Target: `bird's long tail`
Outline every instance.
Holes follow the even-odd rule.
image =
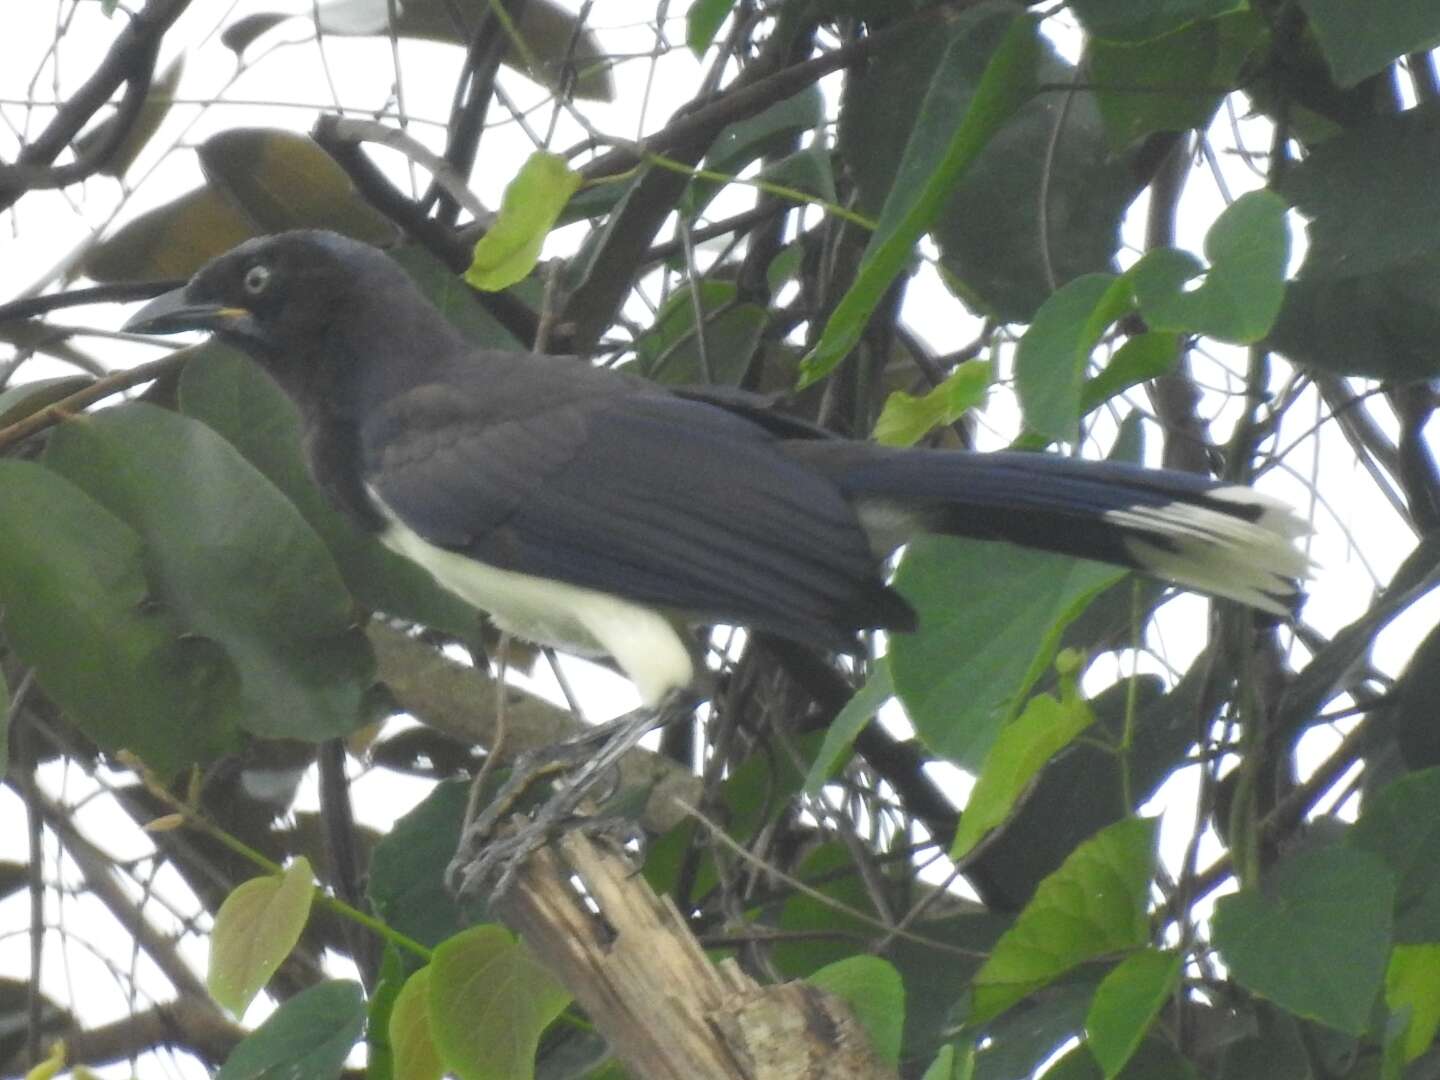
[[[1228,598],[1281,616],[1293,612],[1301,580],[1309,576],[1313,564],[1294,542],[1312,529],[1285,502],[1245,486],[1221,483],[1195,474],[1040,454],[897,450],[853,444],[813,443],[799,447],[799,453],[833,476],[856,507],[877,551],[888,551],[920,531],[998,540],[1126,566],[1207,594]]]

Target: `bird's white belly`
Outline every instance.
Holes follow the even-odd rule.
[[[488,613],[498,628],[526,640],[582,656],[611,656],[636,686],[647,705],[658,705],[669,692],[689,686],[695,675],[690,651],[671,622],[656,610],[583,587],[497,568],[429,543],[397,519],[377,497],[376,502],[389,519],[391,525],[380,534],[381,541],[394,552],[426,568],[441,586]]]

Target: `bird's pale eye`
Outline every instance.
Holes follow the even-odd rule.
[[[246,292],[252,295],[258,295],[264,292],[270,280],[271,273],[267,266],[258,264],[250,267],[244,276],[243,283]]]

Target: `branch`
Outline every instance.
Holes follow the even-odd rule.
[[[159,378],[179,368],[189,357],[191,350],[183,349],[163,358],[106,377],[0,430],[0,451],[65,420],[97,401],[142,383]]]
[[[30,188],[68,184],[98,171],[128,133],[131,123],[115,123],[111,131],[87,156],[62,169],[46,169],[123,83],[128,87],[120,107],[122,115],[137,116],[149,87],[160,42],[171,25],[186,8],[191,0],[150,0],[117,37],[103,62],[77,92],[61,107],[44,131],[22,149],[14,166],[0,168],[0,210],[9,208]]]
[[[0,304],[0,324],[32,318],[67,308],[100,303],[119,303],[151,298],[185,283],[182,278],[162,281],[123,282],[70,290],[16,300],[7,304]]]
[[[158,1048],[178,1049],[191,1053],[209,1066],[219,1066],[248,1032],[206,1004],[208,999],[196,1000],[183,996],[171,1002],[89,1030],[78,1029],[62,1033],[69,1060],[95,1066],[128,1060]],[[27,1067],[37,1063],[12,1061],[0,1064],[4,1076],[19,1075]]]
[[[438,731],[469,745],[495,746],[497,706],[496,682],[482,671],[456,663],[431,646],[373,619],[366,630],[377,661],[377,677],[388,687],[399,708]],[[651,751],[638,748],[622,759],[620,783],[622,790],[650,792],[641,819],[646,828],[663,834],[685,817],[673,804],[674,795],[693,800],[701,781],[687,769]],[[507,732],[499,761],[506,764],[522,753],[555,745],[584,731],[584,724],[570,713],[538,698],[506,686]]]
[[[690,1080],[698,1075],[719,1080],[771,1080],[821,1076],[838,1080],[878,1080],[896,1077],[895,1069],[877,1060],[864,1031],[846,1005],[802,981],[762,987],[749,978],[731,958],[712,965],[671,902],[656,895],[625,858],[572,831],[555,842],[564,861],[548,848],[532,855],[505,894],[491,899],[490,910],[503,920],[569,990],[630,1072],[651,1080]],[[583,895],[571,883],[572,873],[583,883]]]

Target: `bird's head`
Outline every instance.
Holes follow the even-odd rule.
[[[162,334],[201,329],[218,334],[270,366],[301,361],[323,343],[338,320],[354,320],[368,306],[360,300],[362,294],[381,301],[396,288],[409,289],[407,276],[379,250],[334,233],[317,230],[299,230],[251,239],[206,264],[182,287],[157,297],[128,320],[123,329],[136,333]]]

